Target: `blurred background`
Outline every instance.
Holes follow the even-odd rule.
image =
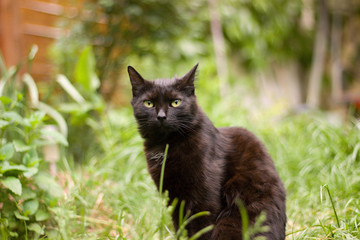
[[[238,95],[240,101],[250,108],[280,106],[284,110],[302,111],[307,108],[332,110],[345,115],[350,105],[355,111],[360,109],[360,2],[355,0],[295,0],[291,1],[279,0],[208,0],[172,2],[164,0],[147,0],[143,1],[123,0],[0,0],[0,47],[6,63],[10,67],[25,57],[33,44],[38,44],[39,50],[30,71],[36,82],[40,85],[42,96],[49,94],[49,87],[57,74],[62,73],[74,82],[76,64],[81,53],[85,48],[90,47],[95,63],[95,73],[100,83],[96,89],[108,103],[121,107],[129,102],[129,84],[125,70],[127,65],[132,65],[147,78],[170,77],[185,74],[195,63],[200,62],[199,90],[215,96]]]
[[[179,1],[157,0],[0,0],[0,239],[186,239],[184,231],[176,232],[172,227],[170,213],[165,196],[159,196],[147,170],[142,144],[130,106],[131,88],[126,69],[131,64],[146,80],[184,75],[199,62],[196,92],[201,106],[216,126],[243,126],[255,133],[264,143],[273,159],[287,190],[287,239],[360,239],[360,126],[359,122],[360,102],[360,0],[185,0]],[[256,230],[250,228],[249,233],[255,234]]]

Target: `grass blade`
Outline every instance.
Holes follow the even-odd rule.
[[[60,131],[63,135],[66,139],[68,135],[68,129],[67,124],[65,120],[60,113],[53,108],[46,104],[41,102],[40,101],[37,107],[39,110],[43,111],[51,117],[56,121],[59,127]]]
[[[0,50],[0,73],[2,76],[6,76],[7,74],[7,70],[6,65],[4,61],[4,59]]]
[[[164,174],[166,162],[169,145],[167,143],[166,145],[164,155],[162,163],[161,172],[160,178],[159,189],[160,198],[163,199],[164,197],[163,190]],[[163,226],[165,225],[164,218],[163,207],[161,207],[160,212],[161,219],[160,228],[160,239],[163,239],[164,233]]]
[[[242,223],[242,232],[243,238],[244,240],[248,240],[249,238],[248,230],[249,224],[248,215],[245,207],[239,198],[236,202],[237,204],[240,212]]]
[[[322,188],[325,188],[327,191],[328,195],[330,199],[331,204],[333,209],[333,213],[334,212],[337,223],[338,228],[340,228],[340,224],[336,209],[335,208],[334,202],[332,198],[332,196],[330,192],[329,188],[327,184],[323,185]]]
[[[168,152],[169,144],[166,144],[163,160],[162,164],[161,173],[160,180],[159,191],[162,196],[163,190],[163,188],[164,174],[166,161]]]
[[[177,239],[181,237],[181,235],[183,232],[186,226],[192,221],[197,218],[204,216],[210,215],[210,212],[206,211],[201,211],[203,212],[199,212],[193,215],[188,218],[186,217],[189,215],[186,215],[184,219],[187,219],[180,225],[179,223],[179,228],[176,234],[177,238]],[[205,233],[206,232],[202,232],[201,234]],[[201,229],[200,231],[202,231]]]
[[[205,233],[212,230],[214,227],[215,226],[212,225],[208,226],[202,229],[192,236],[189,240],[195,240]]]
[[[56,80],[59,84],[69,95],[71,97],[78,103],[81,104],[81,103],[85,103],[85,99],[82,96],[77,90],[71,83],[65,75],[59,74]]]
[[[183,224],[184,214],[185,201],[183,200],[182,199],[181,204],[179,210],[179,225],[181,226]]]
[[[34,107],[37,107],[39,103],[39,95],[37,87],[34,80],[29,73],[25,73],[23,77],[23,81],[27,86],[29,90],[31,102]]]

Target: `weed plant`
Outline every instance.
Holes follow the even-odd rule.
[[[52,176],[48,175],[48,167],[44,160],[43,148],[58,146],[67,146],[66,133],[67,127],[61,124],[64,121],[59,113],[49,106],[39,100],[38,92],[34,81],[28,73],[22,75],[18,74],[22,64],[7,69],[0,55],[0,159],[0,239],[38,239],[51,233],[53,228],[57,229],[57,223],[55,217],[57,209],[57,202],[63,195],[63,190]],[[33,47],[26,62],[29,66],[38,48]],[[60,127],[66,127],[60,132],[52,125],[58,121]],[[20,87],[20,83],[27,87]]]

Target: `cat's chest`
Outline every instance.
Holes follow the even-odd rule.
[[[203,173],[202,164],[203,160],[201,158],[202,156],[198,152],[187,149],[170,148],[167,154],[166,161],[164,161],[164,152],[159,149],[146,150],[146,155],[149,172],[158,188],[159,186],[162,165],[165,164],[164,175],[164,189],[170,190],[178,192],[185,191],[189,192],[193,188],[195,184],[199,184],[202,180]]]

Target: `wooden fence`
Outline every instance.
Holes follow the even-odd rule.
[[[32,45],[36,44],[40,47],[32,66],[31,73],[36,81],[45,81],[49,79],[53,70],[53,66],[49,58],[48,51],[49,46],[58,38],[63,34],[61,29],[55,25],[63,16],[65,12],[76,14],[77,8],[69,5],[71,1],[51,0],[0,0],[0,49],[7,65],[8,66],[14,65],[26,57]]]

